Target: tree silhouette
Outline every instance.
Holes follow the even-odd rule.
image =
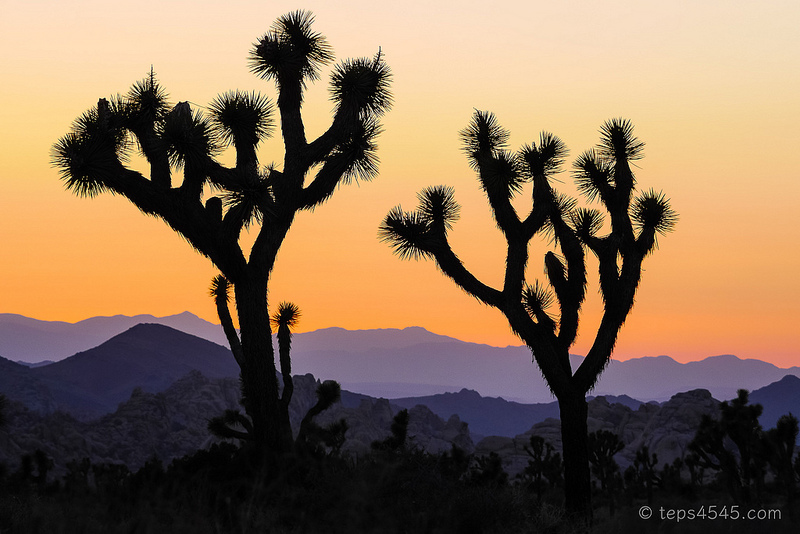
[[[567,152],[564,143],[551,133],[542,133],[538,143],[524,146],[514,154],[506,149],[509,136],[491,113],[477,111],[468,127],[461,132],[465,152],[491,207],[495,221],[507,242],[505,274],[502,289],[493,288],[471,274],[450,247],[447,234],[460,213],[451,186],[428,187],[419,193],[419,209],[406,213],[399,205],[390,211],[380,226],[379,237],[390,244],[400,258],[433,258],[442,272],[477,300],[501,310],[515,334],[525,342],[559,403],[562,428],[567,511],[588,522],[591,516],[586,393],[590,390],[609,361],[621,327],[633,305],[644,259],[657,247],[656,236],[672,230],[677,218],[663,194],[650,190],[634,198],[635,178],[630,163],[642,157],[643,144],[634,137],[631,122],[615,118],[601,127],[601,142],[596,150],[589,150],[577,158],[573,169],[578,188],[589,201],[599,200],[611,218],[609,234],[600,237],[604,219],[599,211],[577,207],[576,200],[560,194],[550,186],[554,175],[559,171]],[[594,342],[582,364],[573,373],[568,353],[577,336],[580,309],[584,300],[587,284],[585,247],[599,259],[599,275],[604,311]],[[543,257],[547,282],[526,283],[530,240],[537,234],[548,235],[561,254],[549,250]],[[528,215],[521,220],[512,201],[526,183],[532,183],[532,206]],[[557,317],[547,311],[556,302],[560,310]]]
[[[6,412],[8,402],[6,396],[0,393],[0,430],[6,427],[8,423]]]
[[[650,453],[648,446],[642,445],[636,452],[633,466],[637,473],[639,473],[639,479],[644,485],[646,489],[647,499],[648,504],[652,506],[653,500],[653,488],[654,484],[658,484],[660,480],[657,474],[658,458],[656,453]]]
[[[323,36],[312,30],[313,15],[298,10],[278,18],[270,30],[254,44],[249,57],[251,71],[265,80],[274,80],[278,91],[277,105],[258,93],[232,91],[218,96],[203,113],[192,109],[187,101],[172,106],[152,71],[146,79],[133,85],[127,95],[104,99],[76,120],[71,131],[54,145],[53,161],[70,191],[89,198],[104,192],[125,196],[143,213],[161,218],[218,268],[233,289],[240,333],[226,332],[241,370],[245,407],[253,425],[252,434],[259,450],[279,453],[291,447],[291,433],[280,415],[277,377],[267,301],[268,282],[279,249],[298,211],[312,210],[328,199],[340,183],[371,179],[377,174],[376,137],[381,129],[379,119],[391,105],[390,72],[380,51],[373,57],[345,60],[333,68],[330,85],[334,114],[331,126],[312,142],[307,141],[301,110],[306,87],[320,77],[320,68],[333,60],[332,50]],[[257,153],[258,144],[272,134],[276,106],[285,150],[281,170],[274,163],[261,168]],[[149,177],[137,172],[126,164],[135,147],[149,163]],[[226,168],[214,158],[226,146],[235,148],[236,164]],[[248,256],[239,242],[243,229],[258,228]]]
[[[780,417],[776,423],[776,427],[768,430],[765,435],[765,447],[767,451],[767,460],[775,476],[777,483],[786,497],[787,508],[792,516],[794,515],[794,503],[796,474],[793,468],[793,461],[798,433],[798,420],[792,413]]]
[[[529,441],[530,447],[524,446],[525,453],[532,458],[528,460],[528,465],[524,470],[523,474],[530,479],[531,484],[537,496],[537,501],[541,503],[543,490],[545,485],[543,479],[546,479],[551,487],[555,487],[561,479],[562,468],[561,453],[554,452],[554,448],[550,443],[545,441],[541,436],[531,435]]]
[[[602,492],[608,492],[610,516],[615,514],[615,504],[616,478],[619,472],[619,467],[613,457],[626,446],[615,433],[605,430],[599,430],[588,435],[589,457],[592,471],[600,482]]]
[[[289,407],[294,391],[294,384],[291,372],[291,329],[298,323],[301,314],[298,306],[289,302],[282,302],[271,318],[271,323],[277,332],[279,359],[283,385],[278,404],[278,415],[281,430],[287,433],[284,439],[289,442],[293,440],[289,411]],[[330,442],[335,450],[341,449],[347,427],[345,420],[340,420],[325,428],[321,428],[313,423],[313,418],[326,410],[341,398],[341,388],[337,381],[328,380],[319,385],[316,392],[318,401],[308,411],[300,423],[297,439],[294,441],[297,451],[304,452],[311,448],[308,443],[310,434],[315,434],[318,440]],[[209,420],[208,428],[215,435],[222,438],[231,438],[246,442],[254,442],[253,423],[249,418],[237,410],[226,410],[222,416],[215,417]],[[241,346],[228,308],[229,294],[229,284],[223,275],[218,275],[212,281],[210,293],[214,299],[221,323],[237,360],[241,358]],[[247,407],[248,402],[243,386],[243,396],[242,403]],[[244,385],[244,376],[240,377]],[[238,431],[237,426],[243,429]]]
[[[371,442],[371,446],[373,450],[400,452],[406,451],[407,443],[408,426],[410,419],[408,409],[403,409],[394,416],[390,429],[392,434],[384,440]]]
[[[752,489],[759,491],[763,481],[766,458],[763,450],[764,442],[764,435],[758,419],[764,408],[759,404],[749,405],[749,391],[740,388],[735,399],[722,402],[720,406],[721,417],[716,420],[704,414],[695,436],[688,448],[698,456],[703,467],[721,471],[731,497],[738,503],[749,503],[752,499]],[[728,439],[734,446],[728,445]]]

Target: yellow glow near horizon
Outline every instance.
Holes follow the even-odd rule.
[[[660,249],[647,260],[635,307],[621,333],[615,359],[667,354],[683,362],[724,353],[767,360],[782,366],[798,364],[800,305],[800,221],[795,204],[800,188],[794,156],[800,137],[800,33],[800,5],[793,2],[631,2],[507,2],[488,11],[483,2],[407,2],[393,5],[353,0],[335,4],[316,1],[302,5],[316,15],[315,29],[327,36],[339,59],[373,55],[380,46],[394,72],[395,107],[386,117],[380,145],[381,175],[373,182],[341,187],[326,205],[298,217],[279,255],[271,285],[270,303],[291,299],[302,309],[301,331],[336,325],[352,329],[417,326],[462,339],[496,345],[518,344],[500,313],[466,296],[430,262],[401,262],[376,238],[379,221],[396,203],[414,209],[418,190],[432,184],[454,185],[463,213],[452,234],[454,249],[476,275],[492,284],[502,279],[504,247],[477,183],[462,154],[458,135],[475,108],[493,111],[517,148],[547,129],[564,139],[574,157],[595,144],[601,122],[620,115],[632,120],[647,149],[637,174],[642,189],[663,189],[681,216],[676,232],[660,239]],[[2,87],[0,94],[0,310],[48,320],[75,321],[97,315],[150,313],[161,316],[188,310],[210,321],[217,319],[206,290],[215,268],[161,222],[143,215],[122,198],[107,196],[86,200],[66,192],[49,162],[50,147],[97,98],[124,92],[152,66],[174,101],[188,100],[198,108],[229,89],[258,90],[274,98],[276,89],[248,72],[246,58],[252,43],[282,14],[300,7],[288,2],[145,1],[122,9],[97,0],[68,2],[6,0],[0,28]],[[325,76],[308,90],[305,113],[309,136],[322,132],[331,119]],[[592,284],[575,353],[587,351],[601,306]],[[260,148],[263,163],[283,158],[278,137]],[[541,276],[543,244],[533,245],[529,273]],[[565,171],[563,190],[575,191]]]

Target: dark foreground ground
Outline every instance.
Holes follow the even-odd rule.
[[[270,469],[256,468],[237,447],[224,443],[164,465],[155,458],[133,474],[123,465],[91,465],[88,460],[70,462],[68,474],[55,480],[48,472],[48,458],[35,454],[25,457],[18,469],[0,469],[0,533],[286,533],[569,533],[582,531],[564,519],[561,482],[557,473],[549,472],[550,480],[534,467],[517,479],[509,480],[497,457],[472,458],[455,449],[441,456],[383,446],[360,460],[320,454],[285,457]],[[696,533],[800,532],[797,506],[789,507],[778,489],[767,484],[749,504],[736,504],[727,496],[723,485],[711,477],[694,484],[664,472],[650,483],[628,471],[613,491],[595,489],[593,532]]]

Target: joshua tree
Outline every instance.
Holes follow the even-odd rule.
[[[795,480],[796,476],[792,462],[795,452],[796,442],[798,434],[798,420],[792,413],[779,417],[775,427],[767,431],[765,435],[765,447],[767,451],[767,460],[776,478],[777,483],[786,496],[788,509],[790,514],[794,513],[793,507],[795,491]]]
[[[561,454],[554,451],[554,447],[540,436],[531,435],[529,441],[530,447],[526,446],[524,448],[526,454],[532,458],[528,461],[528,465],[525,469],[523,475],[529,478],[537,496],[537,501],[541,502],[543,492],[545,484],[543,479],[546,479],[550,486],[553,487],[558,483],[561,478],[562,467]]]
[[[371,446],[373,450],[378,450],[400,452],[405,451],[407,446],[407,437],[409,420],[410,420],[408,409],[403,409],[394,416],[391,426],[391,435],[384,440],[372,442]]]
[[[695,436],[689,445],[689,449],[698,456],[703,467],[721,471],[731,496],[736,502],[745,503],[751,502],[753,489],[759,491],[763,481],[766,460],[764,452],[764,433],[758,420],[764,408],[759,404],[749,405],[749,391],[740,388],[735,399],[721,403],[720,407],[721,417],[717,420],[705,415]],[[729,446],[728,440],[736,447]]]
[[[657,474],[658,457],[656,453],[650,453],[648,446],[642,445],[636,452],[633,466],[639,474],[639,479],[643,482],[646,489],[647,499],[648,504],[652,505],[653,499],[653,488],[654,484],[658,484],[660,480]]]
[[[54,145],[53,160],[68,188],[79,195],[91,197],[104,192],[123,195],[144,213],[159,217],[216,265],[233,289],[240,333],[226,331],[241,371],[245,408],[252,421],[252,433],[259,450],[279,453],[291,447],[291,434],[280,414],[280,400],[267,300],[267,288],[278,251],[298,211],[311,210],[328,199],[340,183],[371,179],[377,174],[376,137],[380,131],[379,117],[391,106],[390,71],[379,51],[374,57],[346,60],[334,67],[331,77],[331,96],[335,111],[331,126],[315,140],[307,142],[301,110],[306,85],[320,77],[320,68],[334,58],[326,39],[312,30],[313,15],[299,10],[283,16],[254,44],[249,57],[251,70],[265,80],[273,80],[278,88],[277,107],[285,150],[282,168],[272,164],[261,168],[257,154],[258,144],[272,134],[274,105],[261,94],[233,91],[220,95],[209,106],[207,115],[192,109],[187,101],[172,106],[153,74],[133,86],[126,96],[98,100],[98,104],[76,120],[71,131]],[[128,156],[135,146],[149,163],[149,177],[126,166]],[[224,146],[234,146],[237,161],[233,167],[222,166],[214,157]],[[243,228],[258,228],[248,255],[239,241]]]
[[[613,457],[626,446],[615,433],[605,430],[599,430],[588,435],[589,459],[593,473],[601,483],[601,492],[608,492],[610,514],[615,515],[615,481],[619,471],[619,467]]]
[[[605,491],[609,485],[613,480],[614,475],[619,471],[619,467],[613,457],[624,448],[624,444],[617,435],[612,432],[604,430],[589,433],[589,459],[595,475],[601,483],[601,489]]]
[[[612,219],[608,235],[600,236],[604,221],[600,211],[578,208],[575,200],[557,193],[549,183],[563,162],[567,151],[563,142],[550,133],[542,133],[539,141],[512,153],[505,149],[509,135],[490,113],[477,111],[468,127],[460,133],[471,167],[476,170],[497,224],[507,242],[503,288],[497,289],[485,284],[469,272],[450,247],[447,234],[460,213],[452,188],[444,186],[425,188],[418,196],[420,203],[418,210],[406,213],[399,206],[391,210],[382,223],[379,234],[401,258],[434,258],[441,271],[471,296],[502,311],[513,331],[530,349],[552,392],[559,400],[564,457],[566,506],[569,512],[587,521],[591,518],[586,396],[609,361],[620,329],[632,307],[640,279],[643,260],[656,248],[656,236],[672,230],[677,218],[664,195],[651,190],[634,198],[635,180],[630,163],[642,156],[643,144],[634,137],[631,123],[620,118],[603,124],[599,148],[583,153],[574,164],[578,188],[590,201],[599,200]],[[586,291],[585,247],[597,256],[604,313],[593,344],[581,366],[572,370],[568,353],[576,338],[580,311]],[[526,283],[530,240],[537,234],[549,235],[561,254],[551,250],[545,254],[544,263],[547,282]],[[532,183],[532,210],[521,220],[511,200],[527,183]],[[546,311],[555,301],[560,309],[557,318]]]

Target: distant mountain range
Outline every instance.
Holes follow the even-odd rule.
[[[298,374],[310,373],[317,377],[338,380],[345,389],[376,397],[399,398],[426,396],[469,389],[486,396],[522,403],[550,403],[554,401],[526,347],[495,347],[462,341],[433,333],[417,326],[403,329],[350,330],[329,328],[294,335],[292,346],[292,368]],[[80,345],[83,352],[102,362],[105,354],[118,352],[114,345],[105,345],[119,328],[121,333],[140,320],[174,324],[196,336],[216,340],[219,344],[195,341],[192,349],[197,354],[214,353],[212,360],[222,367],[200,371],[211,378],[225,372],[237,377],[238,371],[225,344],[221,328],[188,313],[163,318],[118,316],[93,318],[73,324],[42,321],[9,314],[0,314],[0,356],[12,360],[34,361],[60,359],[55,348]],[[676,393],[704,387],[717,399],[734,398],[738,388],[755,390],[789,375],[800,376],[800,367],[785,369],[757,360],[744,360],[728,355],[682,364],[666,356],[638,358],[622,362],[611,361],[591,395],[627,396],[642,401],[666,401]],[[183,374],[188,365],[184,357],[168,356],[174,352],[186,355],[186,337],[165,335],[166,329],[147,328],[127,332],[123,343],[133,343],[132,337],[156,336],[146,350],[154,358],[172,359],[183,366],[176,369],[152,362],[134,371],[136,356],[129,355],[120,368],[112,366],[106,373],[126,375],[114,400],[97,401],[116,403],[130,382],[140,381],[145,391],[155,391]],[[70,371],[86,358],[75,355],[61,362],[30,369],[30,375],[54,380],[57,372],[72,376],[72,386],[84,387],[79,379],[86,371]],[[49,346],[48,352],[29,349],[37,344]],[[573,368],[581,362],[581,356],[572,356]],[[117,391],[117,385],[111,386],[112,381],[103,391]],[[170,368],[169,376],[158,378]]]
[[[136,325],[143,323],[154,323],[164,325],[227,347],[227,341],[221,327],[200,318],[188,312],[164,317],[155,317],[150,315],[95,317],[73,323],[58,321],[45,321],[29,318],[21,315],[5,313],[0,314],[0,356],[21,363],[35,363],[49,360],[58,361],[80,352],[93,348]]]
[[[238,368],[229,350],[211,342],[159,324],[139,324],[95,347],[49,365],[29,367],[0,358],[0,390],[10,398],[22,402],[30,408],[45,413],[61,410],[72,414],[79,419],[86,420],[114,411],[119,403],[128,399],[134,388],[139,387],[145,392],[158,393],[194,369],[199,370],[208,378],[238,377]]]
[[[445,420],[454,413],[471,424],[473,434],[514,436],[549,417],[557,417],[558,409],[524,347],[499,348],[459,341],[418,328],[353,331],[331,328],[296,335],[293,344],[293,366],[297,374],[311,374],[322,379],[338,379],[345,389],[359,393],[345,395],[345,403],[354,408],[366,396],[392,398],[395,405],[407,408],[422,403]],[[29,367],[0,357],[0,392],[42,413],[64,410],[85,421],[114,411],[138,387],[149,393],[159,393],[194,368],[210,379],[238,376],[238,369],[228,348],[160,324],[139,324],[88,350],[48,365]],[[608,394],[608,402],[624,404],[635,411],[642,401],[661,400],[680,392],[704,387],[717,399],[733,398],[738,387],[751,390],[751,400],[764,404],[764,427],[772,426],[779,416],[789,412],[800,414],[800,380],[797,367],[785,370],[758,360],[741,360],[732,356],[721,356],[683,365],[667,357],[643,358],[610,364],[593,395]],[[4,353],[5,338],[0,338],[0,354]],[[514,397],[527,399],[527,403],[515,402]],[[181,314],[191,322],[193,316]]]

